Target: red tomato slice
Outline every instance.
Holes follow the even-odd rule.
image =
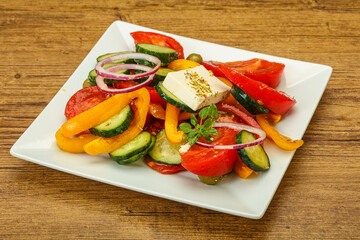
[[[156,119],[155,119],[148,124],[146,125],[145,126],[144,130],[147,131],[153,135],[156,136],[161,130],[165,128],[164,124],[164,120]]]
[[[139,31],[130,33],[133,38],[134,38],[135,44],[140,43],[147,43],[171,48],[177,51],[178,52],[178,56],[179,60],[184,58],[183,48],[181,44],[173,38],[162,34],[152,32],[148,32]]]
[[[234,70],[250,78],[264,83],[273,88],[275,88],[279,85],[281,78],[285,65],[281,63],[274,62],[270,62],[262,59],[255,58],[247,61],[240,61],[223,63],[214,61],[204,61],[202,64],[205,68],[212,71],[216,77],[227,77],[220,68],[220,65],[223,65],[232,70]]]
[[[148,166],[154,170],[162,174],[174,174],[178,172],[183,171],[185,170],[183,166],[181,165],[172,165],[160,163],[154,161],[148,157],[145,157],[145,161]]]
[[[167,103],[164,99],[161,98],[154,87],[150,87],[146,86],[146,89],[149,91],[150,95],[150,102],[152,103],[159,104],[165,108]]]
[[[70,119],[83,112],[91,108],[107,99],[110,95],[103,92],[96,86],[91,86],[78,90],[69,100],[65,108],[65,115],[67,119]]]
[[[114,82],[113,85],[114,88],[122,89],[132,87],[140,83],[138,83],[132,80],[124,80],[122,81]]]
[[[221,176],[229,172],[233,166],[238,156],[237,151],[235,150],[218,150],[202,147],[198,145],[194,144],[185,154],[181,154],[182,160],[182,166],[189,171],[197,175],[207,177]],[[218,128],[219,136],[215,136],[215,140],[211,144],[221,144],[226,145],[231,144],[235,144],[235,137],[238,131],[232,129],[226,128]]]
[[[224,65],[219,65],[220,68],[226,76],[231,82],[239,87],[244,91],[252,98],[263,103],[263,105],[269,109],[273,112],[277,114],[283,115],[297,102],[292,98],[285,93],[274,89],[265,84],[247,77],[241,73],[234,70],[230,69]]]
[[[264,83],[273,88],[275,88],[279,85],[281,78],[285,65],[281,63],[274,62],[270,62],[262,59],[255,58],[247,61],[243,61],[229,62],[225,63],[226,66],[231,69],[242,73],[246,76],[250,78]]]

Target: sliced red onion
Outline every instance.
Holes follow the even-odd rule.
[[[225,127],[235,129],[240,131],[243,130],[250,132],[259,136],[259,138],[252,142],[240,144],[228,145],[218,145],[208,144],[201,142],[197,141],[196,144],[197,144],[204,147],[214,149],[236,149],[248,147],[257,145],[263,143],[266,137],[266,133],[261,129],[242,124],[236,123],[220,122],[216,122],[213,127]]]
[[[104,81],[104,77],[103,77],[99,75],[96,78],[96,83],[100,90],[106,93],[113,94],[118,94],[131,92],[143,87],[147,85],[153,80],[154,76],[154,74],[152,75],[150,75],[147,80],[132,87],[122,89],[110,88],[107,85]]]
[[[136,64],[117,64],[119,65],[115,65],[106,69],[107,70],[111,72],[115,72],[120,70],[125,69],[141,70],[145,72],[149,72],[153,70],[153,68],[149,66],[142,65]],[[127,78],[124,80],[129,80],[138,79],[137,75],[128,75],[124,74]],[[103,77],[106,78],[108,77]]]
[[[121,80],[132,80],[142,78],[156,73],[161,65],[161,61],[156,57],[148,54],[140,53],[124,53],[112,56],[111,56],[104,59],[96,64],[95,69],[97,74],[105,78]],[[157,65],[153,68],[146,66],[135,64],[120,64],[110,68],[104,70],[103,66],[108,63],[120,60],[124,60],[125,59],[141,59],[149,61]],[[113,71],[121,70],[119,69],[130,69],[143,70],[147,72],[131,75],[120,73],[116,73]]]

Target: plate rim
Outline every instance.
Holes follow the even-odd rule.
[[[236,48],[218,44],[217,43],[207,42],[200,40],[181,36],[134,24],[117,20],[110,24],[110,25],[98,40],[83,60],[65,82],[63,85],[47,105],[33,121],[29,126],[16,141],[10,149],[10,154],[15,157],[56,170],[92,180],[138,192],[182,203],[188,204],[194,206],[234,215],[254,219],[259,219],[263,217],[269,206],[279,186],[282,181],[287,169],[291,162],[296,151],[292,152],[290,159],[288,163],[283,171],[279,181],[272,192],[270,199],[266,203],[262,210],[256,214],[241,212],[241,213],[222,208],[201,204],[197,204],[190,200],[182,199],[180,200],[176,198],[167,196],[159,193],[155,193],[145,189],[138,189],[135,187],[128,186],[121,183],[114,183],[111,181],[106,181],[90,175],[87,175],[81,172],[63,168],[25,155],[21,153],[21,147],[18,146],[20,140],[32,126],[35,121],[43,115],[44,111],[57,96],[63,88],[75,74],[88,57],[93,49],[98,46],[101,40],[109,30],[115,26],[124,24],[133,27],[137,28],[139,27],[176,37],[185,38],[191,40],[195,40],[200,42],[213,44],[219,47],[223,47],[240,50],[257,54],[264,56],[268,56],[311,64],[312,64],[324,67],[325,68],[318,72],[324,72],[328,71],[328,75],[327,79],[324,83],[324,87],[321,93],[308,122],[306,125],[303,135],[308,127],[316,109],[320,101],[332,74],[333,68],[329,66],[321,64],[302,61],[269,55]]]

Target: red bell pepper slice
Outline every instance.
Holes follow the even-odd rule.
[[[222,77],[226,78],[225,74],[222,72],[219,66],[220,64],[224,64],[219,62],[213,61],[203,61],[202,64],[206,69],[212,71],[214,75],[214,76],[218,77]]]
[[[292,98],[282,91],[278,91],[261,82],[252,79],[234,70],[230,69],[225,65],[218,65],[221,70],[231,82],[239,87],[244,91],[252,98],[258,101],[262,102],[262,104],[273,112],[277,114],[281,114],[282,115],[286,113],[296,102],[294,98]]]
[[[162,34],[152,32],[136,31],[129,34],[134,38],[135,44],[140,43],[147,43],[162,46],[171,48],[177,51],[178,52],[178,56],[179,60],[184,58],[183,48],[181,44],[173,38]]]

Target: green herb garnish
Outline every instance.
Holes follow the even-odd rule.
[[[198,120],[194,114],[191,114],[190,121],[191,124],[187,123],[183,123],[179,125],[180,129],[185,132],[188,136],[188,140],[190,145],[192,146],[197,140],[203,136],[204,136],[205,140],[209,142],[213,141],[213,139],[212,135],[219,135],[218,131],[214,128],[213,127],[215,123],[214,119],[218,117],[218,112],[217,107],[213,104],[211,104],[211,105],[200,110],[199,115],[200,119],[200,123],[199,124]],[[191,125],[195,126],[194,127],[193,129]]]

